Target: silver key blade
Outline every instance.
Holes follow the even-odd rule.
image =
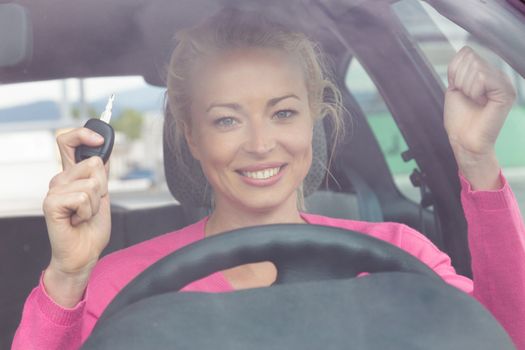
[[[101,115],[100,120],[103,121],[108,124],[110,123],[110,121],[112,114],[113,101],[115,97],[115,94],[112,94],[109,99],[105,108],[105,109]]]

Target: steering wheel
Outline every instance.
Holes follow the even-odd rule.
[[[156,262],[125,287],[111,303],[100,318],[84,349],[162,348],[169,344],[178,349],[198,349],[223,343],[222,349],[263,349],[269,346],[256,335],[259,344],[246,344],[246,335],[258,330],[265,334],[277,331],[258,328],[262,324],[271,328],[284,318],[295,315],[317,327],[327,326],[327,320],[311,321],[328,310],[334,315],[329,329],[346,324],[365,322],[372,313],[359,314],[354,321],[340,320],[347,314],[339,312],[346,303],[353,305],[371,297],[384,306],[390,302],[389,309],[404,310],[429,318],[428,311],[434,307],[436,313],[444,311],[441,301],[449,301],[445,309],[464,324],[466,319],[471,322],[458,342],[448,344],[455,348],[469,349],[512,348],[509,338],[497,323],[474,300],[444,283],[432,270],[413,256],[390,244],[360,233],[327,226],[294,224],[280,224],[244,228],[207,238],[187,246]],[[268,260],[274,263],[279,274],[273,287],[218,294],[192,293],[174,293],[190,283],[216,272],[240,265]],[[301,336],[284,337],[298,344],[282,343],[275,348],[289,348],[314,349],[316,345],[302,329],[295,329]],[[419,330],[428,321],[414,320],[409,314],[406,326],[415,330],[402,330],[406,336]],[[136,337],[138,329],[149,328],[153,335],[146,344]],[[387,335],[394,329],[403,327],[403,317],[387,331],[385,346],[394,350],[392,339]],[[186,335],[191,338],[191,333],[195,339],[174,345],[173,341]],[[298,320],[289,320],[278,327],[296,327]],[[196,325],[205,325],[205,334],[192,333]],[[438,316],[432,315],[445,328],[450,325]],[[260,321],[257,316],[268,313],[270,320]],[[352,278],[363,272],[374,273],[366,277]],[[440,329],[439,334],[446,342],[450,338]],[[344,337],[349,333],[344,326],[344,331],[336,333]],[[253,324],[242,333],[237,331],[248,324]],[[414,311],[428,304],[430,309]],[[377,291],[387,291],[386,295],[378,296]],[[404,340],[401,348],[410,349]],[[287,310],[286,314],[274,317],[283,310]],[[158,317],[170,317],[168,323]],[[446,343],[436,342],[440,349]],[[476,343],[471,348],[465,341]],[[211,328],[219,328],[215,335]],[[223,337],[232,340],[225,343]],[[249,318],[255,314],[255,321]]]

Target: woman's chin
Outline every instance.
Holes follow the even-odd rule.
[[[294,190],[291,194],[275,193],[278,191],[270,191],[267,193],[256,193],[248,194],[245,196],[235,198],[241,212],[258,214],[271,213],[283,209],[289,212],[290,208],[297,208],[297,199]]]

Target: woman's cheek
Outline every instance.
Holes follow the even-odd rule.
[[[310,167],[312,160],[312,130],[309,126],[305,126],[291,130],[284,135],[282,143],[290,155],[294,158],[295,162],[299,162],[301,166],[305,168],[305,176],[308,171]]]
[[[288,135],[287,139],[291,149],[296,153],[307,153],[311,154],[312,147],[313,127],[310,123],[304,123],[304,124],[296,126]]]
[[[202,146],[204,157],[203,161],[214,164],[225,164],[231,161],[234,156],[235,156],[236,150],[239,146],[235,136],[229,133],[210,133],[202,136],[203,145]]]

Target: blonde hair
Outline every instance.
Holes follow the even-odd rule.
[[[177,44],[172,54],[168,68],[167,81],[167,91],[166,118],[172,118],[167,125],[176,125],[170,146],[176,155],[181,155],[182,146],[185,141],[184,129],[191,126],[190,119],[191,96],[190,87],[191,75],[196,63],[200,58],[234,49],[245,48],[267,48],[281,50],[289,54],[302,65],[312,115],[318,120],[328,117],[331,122],[332,136],[332,149],[329,159],[332,159],[335,147],[343,132],[343,109],[341,93],[334,82],[326,60],[318,45],[311,40],[303,33],[292,31],[254,12],[244,12],[234,9],[224,9],[195,27],[180,31],[176,35]],[[302,192],[298,197],[298,202],[303,203]]]

